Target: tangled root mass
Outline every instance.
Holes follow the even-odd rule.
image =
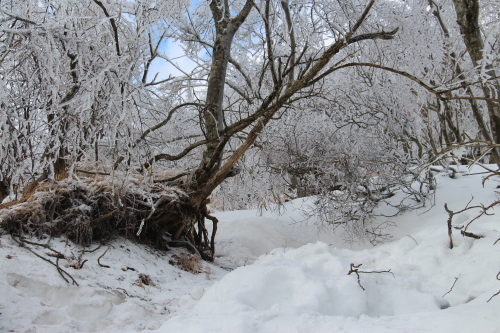
[[[33,193],[22,200],[0,205],[0,226],[4,231],[15,234],[41,237],[45,235],[54,236],[64,236],[78,245],[88,246],[94,241],[105,242],[116,236],[123,236],[162,249],[167,249],[171,246],[182,246],[206,260],[212,260],[214,253],[214,240],[217,220],[208,214],[206,207],[196,208],[189,205],[189,196],[181,189],[146,180],[140,176],[123,178],[118,182],[116,177],[106,176],[93,176],[95,177],[78,178],[74,177],[55,182],[47,182],[39,184]],[[214,227],[210,239],[205,226],[205,216],[214,222]]]

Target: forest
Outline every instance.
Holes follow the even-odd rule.
[[[218,219],[209,210],[278,209],[282,202],[314,195],[316,208],[309,214],[319,217],[317,224],[324,229],[341,227],[351,239],[366,239],[375,244],[384,240],[383,225],[372,224],[375,206],[398,193],[404,193],[400,201],[392,204],[398,213],[424,206],[435,189],[433,167],[492,163],[500,166],[500,82],[498,77],[500,41],[500,6],[496,1],[460,0],[357,1],[307,0],[259,1],[245,0],[173,1],[57,0],[53,1],[11,0],[0,3],[0,161],[0,224],[5,232],[17,235],[63,235],[83,246],[122,235],[160,249],[183,247],[207,260],[213,260]],[[486,170],[497,176],[495,167]]]
[[[500,201],[500,1],[489,0],[0,0],[0,296],[0,331],[19,332],[308,332],[499,332],[500,230],[496,212]]]

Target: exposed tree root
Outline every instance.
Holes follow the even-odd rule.
[[[138,177],[134,178],[130,177],[117,183],[111,176],[94,175],[94,176],[74,180],[70,178],[55,182],[39,183],[30,196],[21,201],[0,207],[0,227],[11,234],[35,236],[65,236],[74,243],[88,247],[94,240],[103,243],[116,236],[122,236],[164,250],[177,246],[185,247],[205,260],[214,260],[214,241],[217,219],[209,215],[206,205],[210,200],[205,200],[199,208],[190,203],[190,198],[184,191],[176,187],[170,187],[162,183],[146,182]],[[205,218],[209,219],[215,224],[210,238],[205,225]]]
[[[110,268],[110,266],[108,265],[104,265],[100,263],[100,259],[107,253],[110,248],[109,246],[100,257],[99,255],[99,259],[98,257],[97,261],[99,265],[100,266],[106,268]]]

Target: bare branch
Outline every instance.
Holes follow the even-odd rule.
[[[346,43],[350,44],[364,40],[368,40],[381,39],[388,40],[393,39],[395,34],[396,34],[399,29],[399,27],[396,28],[390,32],[383,32],[371,33],[363,34],[353,37],[346,39]]]
[[[362,14],[359,18],[355,24],[352,28],[350,32],[346,35],[346,39],[349,39],[358,29],[364,21],[365,20],[375,1],[376,0],[370,0],[370,1],[365,8],[365,9]]]
[[[186,148],[180,153],[176,155],[164,154],[159,154],[154,157],[154,158],[147,162],[142,166],[145,168],[149,168],[153,162],[153,161],[157,161],[164,160],[171,161],[178,160],[185,156],[191,151],[197,147],[201,146],[208,143],[208,140],[203,140],[192,144]]]
[[[362,273],[367,274],[374,273],[378,274],[379,273],[390,273],[395,277],[393,273],[392,274],[391,269],[382,271],[360,271],[358,268],[362,266],[362,264],[356,265],[355,266],[352,262],[350,265],[350,269],[348,273],[348,275],[352,275],[350,274],[354,273],[356,274],[358,283],[364,292],[365,290],[365,289],[361,284],[360,279],[360,275],[358,274]]]
[[[455,280],[452,286],[449,291],[445,293],[442,297],[443,298],[452,291],[458,279],[459,278],[455,277]]]
[[[9,13],[1,9],[0,8],[0,12],[14,19],[30,24],[34,25],[38,25],[39,24],[35,22],[25,18],[21,17],[20,16]]]
[[[290,56],[288,60],[290,64],[289,73],[289,83],[292,82],[295,76],[294,73],[295,62],[296,46],[295,36],[293,24],[288,3],[287,1],[282,0],[281,5],[284,11],[288,29],[290,41]],[[285,67],[285,71],[287,70]]]
[[[93,0],[103,11],[106,17],[109,18],[112,28],[114,35],[115,45],[116,51],[118,56],[121,56],[119,41],[118,30],[115,20],[113,17],[111,17],[106,8],[101,1],[97,0]]]
[[[151,127],[145,131],[143,133],[139,139],[137,140],[135,144],[137,144],[141,141],[148,135],[152,132],[155,131],[160,128],[167,124],[170,120],[174,113],[174,112],[183,107],[188,106],[194,106],[201,107],[204,105],[203,104],[191,102],[180,104],[179,104],[169,111],[169,112],[166,118],[161,122],[156,125]]]

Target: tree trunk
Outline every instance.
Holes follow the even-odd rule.
[[[224,128],[223,100],[227,68],[229,61],[232,42],[235,34],[250,12],[254,5],[252,0],[248,0],[239,14],[231,19],[228,0],[211,0],[210,5],[216,29],[216,35],[214,43],[212,58],[212,62],[208,80],[206,103],[205,109],[203,115],[205,135],[208,142],[204,151],[202,160],[195,173],[194,182],[193,186],[195,190],[202,188],[207,182],[213,174],[219,170],[222,159],[223,149],[229,138],[221,138],[221,134]]]
[[[474,66],[478,67],[484,56],[484,45],[479,24],[479,0],[453,0],[455,9],[457,14],[457,21],[470,57]],[[500,143],[500,104],[487,99],[486,103],[489,115],[492,134],[493,143]],[[486,64],[485,67],[486,74],[492,78],[492,84],[481,83],[484,96],[488,99],[497,98],[500,94],[500,86],[495,72],[491,64]],[[496,163],[500,166],[500,161],[498,152],[493,155]]]
[[[8,183],[6,180],[2,180],[1,182],[0,180],[0,204],[9,194],[9,188]]]

